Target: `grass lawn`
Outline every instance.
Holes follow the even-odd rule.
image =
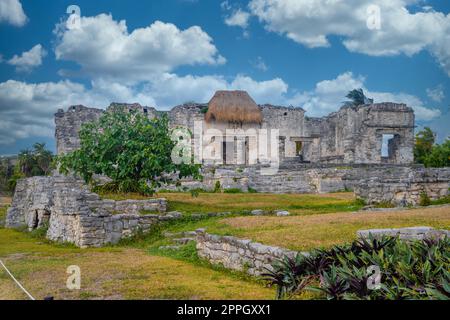
[[[147,250],[125,247],[118,247],[82,250],[74,247],[46,243],[25,233],[0,228],[0,258],[23,285],[38,299],[53,295],[57,300],[64,299],[234,299],[238,297],[244,299],[274,299],[273,289],[267,288],[257,281],[229,271],[213,269],[207,266],[168,257],[149,254]],[[26,297],[2,269],[0,273],[0,299],[26,299]],[[81,290],[70,291],[66,287],[67,276],[66,270],[69,265],[78,265],[81,269]]]
[[[281,209],[290,211],[293,214],[303,214],[326,213],[341,211],[356,211],[363,206],[356,202],[353,193],[311,194],[278,194],[244,193],[231,194],[223,193],[200,193],[198,197],[194,198],[190,193],[161,193],[155,196],[157,198],[166,198],[168,201],[169,211],[179,211],[185,213],[232,212],[239,212],[257,209],[270,210],[274,210]],[[102,197],[106,199],[123,200],[132,198],[135,199],[149,199],[147,197],[136,194],[102,194]]]
[[[220,194],[204,193],[193,199],[190,194],[166,193],[158,195],[168,199],[171,210],[177,210],[185,213],[232,212],[237,215],[229,217],[216,217],[200,220],[194,220],[188,216],[184,219],[164,224],[141,239],[136,238],[134,242],[126,241],[115,247],[82,250],[69,245],[56,245],[26,233],[0,228],[0,257],[30,292],[39,298],[50,295],[60,299],[273,299],[275,293],[273,288],[266,288],[261,281],[251,279],[241,274],[211,266],[197,258],[193,243],[179,251],[158,250],[159,245],[169,244],[167,239],[162,237],[163,232],[191,231],[200,228],[207,228],[207,232],[225,235],[233,235],[272,245],[276,245],[296,250],[307,250],[352,241],[358,229],[427,226],[450,229],[450,207],[416,209],[387,212],[353,212],[361,207],[350,192],[322,195]],[[0,299],[21,299],[26,298],[4,272],[0,270]],[[66,268],[71,265],[80,265],[82,274],[82,291],[69,291],[65,285],[67,277]],[[238,213],[250,209],[287,209],[294,215],[288,217],[258,216],[243,215]],[[103,195],[104,198],[124,199],[130,197],[123,195]],[[6,207],[0,207],[0,221],[4,218]]]
[[[443,229],[450,229],[450,207],[441,207],[437,208],[427,208],[382,212],[340,212],[325,214],[291,216],[287,217],[263,216],[238,216],[226,218],[213,218],[197,221],[186,221],[182,223],[173,223],[164,228],[164,231],[173,232],[190,231],[205,227],[208,233],[223,235],[231,235],[252,240],[266,244],[284,247],[294,250],[305,251],[320,247],[326,248],[338,244],[350,242],[356,238],[356,231],[363,229],[388,228],[395,228],[419,226],[428,226]],[[151,243],[155,246],[165,244],[164,239],[156,242],[153,236],[149,242],[144,241],[145,245]]]

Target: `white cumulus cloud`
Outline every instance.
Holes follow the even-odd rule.
[[[311,48],[330,46],[329,37],[336,36],[342,38],[343,45],[350,51],[375,56],[386,56],[404,54],[411,56],[423,50],[428,50],[438,61],[444,70],[450,75],[450,15],[427,8],[422,11],[412,13],[408,9],[409,5],[417,4],[419,0],[293,0],[252,0],[249,5],[252,14],[258,17],[261,22],[265,24],[267,30],[285,35],[294,41]],[[367,10],[372,6],[379,8],[380,16],[380,29],[368,28],[368,22],[375,12]]]
[[[426,91],[427,95],[432,101],[437,102],[442,102],[445,97],[444,89],[442,85],[438,85],[437,87],[433,88],[427,88]]]
[[[287,90],[287,85],[280,79],[276,79],[258,82],[246,76],[239,75],[228,81],[223,76],[180,76],[168,73],[153,77],[147,82],[130,85],[108,79],[94,79],[89,88],[82,84],[70,81],[35,83],[30,83],[12,80],[0,83],[0,145],[11,144],[17,140],[35,136],[41,137],[46,136],[51,138],[54,134],[54,113],[60,108],[66,109],[71,105],[83,104],[90,107],[105,108],[112,102],[118,102],[139,103],[143,105],[154,106],[161,110],[167,110],[176,105],[189,101],[208,102],[216,90],[228,89],[233,90],[239,89],[248,91],[259,104],[275,100],[282,101]]]
[[[17,71],[24,72],[28,72],[42,64],[43,56],[44,58],[47,54],[46,50],[42,46],[40,43],[28,51],[24,52],[20,55],[14,55],[11,59],[6,62],[9,64],[15,66]]]
[[[129,33],[125,20],[115,21],[111,15],[101,14],[93,17],[81,17],[80,28],[66,29],[63,24],[58,25],[55,31],[58,40],[55,50],[56,58],[60,60],[67,60],[74,61],[80,65],[83,70],[96,77],[106,77],[132,81],[138,81],[147,80],[151,74],[169,72],[179,66],[202,64],[216,65],[225,63],[225,58],[220,55],[211,37],[198,26],[194,26],[184,30],[179,30],[174,24],[157,21],[147,27],[136,29]]]
[[[250,15],[249,13],[244,11],[240,9],[237,9],[230,15],[225,19],[225,24],[229,26],[235,26],[240,27],[244,29],[246,29],[248,26]]]
[[[348,92],[354,89],[362,88],[367,96],[374,99],[375,103],[387,102],[402,103],[406,104],[414,109],[417,120],[431,120],[440,116],[441,112],[439,109],[427,107],[420,98],[410,94],[404,93],[379,92],[368,90],[365,85],[365,78],[361,76],[356,76],[351,72],[347,72],[337,76],[335,79],[321,81],[317,83],[314,90],[298,93],[288,100],[290,104],[300,106],[306,110],[308,116],[323,116],[335,111],[342,105]]]
[[[25,25],[28,19],[23,9],[21,2],[18,0],[0,0],[0,23],[6,23],[10,24],[14,26],[21,27]]]

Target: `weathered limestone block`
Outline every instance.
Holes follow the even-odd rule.
[[[360,230],[356,233],[358,237],[367,239],[371,236],[375,238],[380,238],[384,236],[388,236],[397,237],[404,240],[415,240],[434,239],[438,239],[446,237],[450,237],[450,230],[437,230],[433,228],[429,227],[409,227],[411,228],[387,229],[380,229]]]
[[[450,168],[432,168],[412,167],[390,172],[381,172],[376,176],[372,176],[361,179],[355,188],[355,192],[356,196],[366,200],[367,204],[374,204],[384,202],[392,203],[399,206],[416,205],[420,204],[421,195],[426,194],[432,201],[449,195],[450,179]]]

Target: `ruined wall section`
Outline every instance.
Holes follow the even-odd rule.
[[[414,133],[414,111],[404,104],[385,103],[368,105],[342,107],[339,111],[322,118],[305,118],[305,135],[319,140],[317,149],[311,148],[305,151],[309,160],[325,163],[359,163],[364,164],[376,163],[409,164],[413,162]],[[382,158],[382,147],[383,135],[393,135],[393,139],[388,143],[389,158]]]
[[[141,113],[145,115],[150,119],[154,119],[158,116],[158,112],[155,108],[146,106],[141,106],[140,104],[136,103],[131,104],[125,103],[111,103],[111,104],[107,109],[108,113],[118,109],[122,109],[126,111],[127,112],[137,112]]]
[[[431,200],[436,200],[445,197],[449,195],[450,181],[450,168],[413,168],[404,167],[400,168],[393,168],[390,170],[381,170],[375,174],[363,175],[355,187],[355,193],[357,197],[365,199],[368,204],[391,203],[398,206],[419,205],[421,202],[421,197],[426,195]]]
[[[80,146],[79,132],[83,124],[98,120],[105,111],[101,109],[90,108],[80,105],[72,106],[65,112],[63,109],[59,109],[55,116],[55,123],[56,127],[55,131],[55,135],[57,147],[57,154],[59,155],[71,152],[79,148]],[[158,113],[156,109],[151,107],[142,106],[136,103],[132,104],[120,103],[113,103],[107,108],[107,112],[110,112],[118,108],[122,108],[127,111],[136,111],[147,115],[151,119],[157,117]]]
[[[404,104],[386,103],[358,107],[354,112],[352,108],[348,108],[348,112],[353,114],[354,124],[352,132],[346,134],[354,136],[354,144],[355,148],[353,156],[355,162],[360,163],[380,163],[385,162],[399,164],[408,164],[413,163],[414,133],[414,114],[413,110]],[[389,159],[382,159],[382,143],[384,134],[389,134],[395,136],[388,146],[391,155]],[[346,155],[347,158],[351,158],[351,155]]]
[[[90,108],[80,105],[77,106],[71,106],[65,113],[63,109],[59,109],[55,116],[55,125],[56,123],[55,135],[58,155],[68,153],[77,149],[80,147],[80,140],[78,134],[81,128],[82,124],[97,120],[105,112],[100,109]]]
[[[283,153],[279,156],[282,158],[289,158],[296,157],[296,144],[294,139],[304,137],[304,118],[305,111],[300,108],[287,107],[275,106],[267,104],[260,106],[263,117],[263,122],[260,129],[266,129],[269,131],[272,129],[278,129],[280,137],[283,141],[279,144],[285,147],[279,152]]]

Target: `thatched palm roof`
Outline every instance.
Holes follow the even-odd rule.
[[[260,109],[253,99],[249,95],[246,91],[217,91],[208,104],[208,111],[204,119],[208,122],[214,121],[240,123],[262,123],[262,114]]]

